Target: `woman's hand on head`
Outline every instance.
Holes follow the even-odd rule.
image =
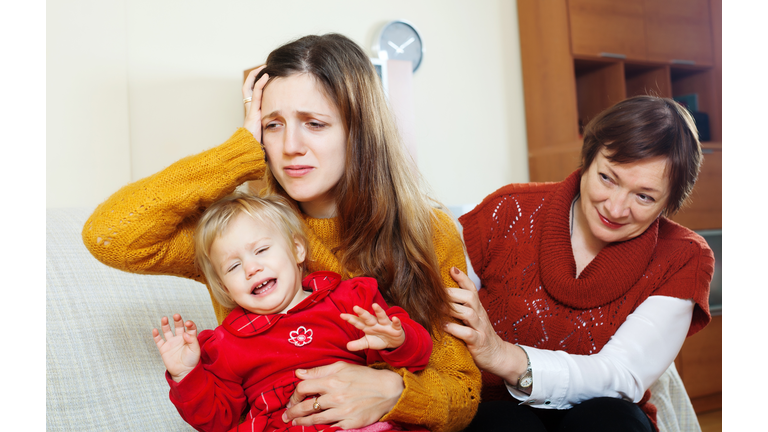
[[[477,290],[474,284],[465,273],[454,267],[450,272],[452,277],[458,284],[460,288],[447,288],[452,307],[451,315],[463,323],[463,325],[453,322],[445,323],[444,330],[465,342],[475,362],[480,369],[501,375],[504,362],[509,359],[507,350],[513,346],[500,338],[496,333],[491,324],[486,311],[480,302]]]
[[[256,77],[260,71],[267,67],[264,65],[252,70],[247,77],[242,88],[243,100],[251,98],[250,102],[244,103],[246,113],[243,127],[251,132],[256,140],[261,143],[261,101],[263,89],[270,77],[265,73],[257,82]]]
[[[347,429],[364,427],[377,421],[395,406],[404,388],[402,377],[396,373],[389,370],[379,370],[364,366],[340,362],[307,370],[296,370],[296,376],[301,379],[289,401],[288,407],[283,416],[283,421],[289,423],[293,421],[295,425],[306,426],[318,424],[327,424]],[[320,407],[319,411],[314,409],[315,395],[319,395],[316,400]]]

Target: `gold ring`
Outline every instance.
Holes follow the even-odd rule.
[[[314,400],[313,409],[316,411],[320,411],[321,409],[321,407],[318,401],[318,397],[315,397]]]
[[[251,102],[252,98],[253,97],[247,97],[249,98],[244,98],[243,101],[244,104]]]

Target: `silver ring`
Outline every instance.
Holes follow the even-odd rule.
[[[245,104],[250,102],[252,101],[252,97],[248,97],[248,98],[243,99],[243,103]]]

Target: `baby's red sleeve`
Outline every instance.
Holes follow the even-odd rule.
[[[432,340],[428,332],[424,327],[412,320],[403,308],[396,306],[389,307],[378,289],[376,280],[368,277],[357,277],[344,282],[352,284],[354,304],[363,308],[374,315],[372,304],[376,303],[383,308],[390,319],[396,317],[401,321],[405,334],[405,342],[398,348],[391,350],[366,350],[368,364],[383,361],[394,367],[404,367],[413,372],[419,371],[426,367],[432,351]]]
[[[247,401],[244,390],[240,383],[240,379],[231,372],[224,357],[219,355],[227,341],[219,334],[223,329],[217,331],[205,330],[198,335],[201,347],[201,360],[195,368],[178,383],[172,380],[170,374],[166,371],[166,378],[170,386],[170,399],[184,420],[197,429],[214,432],[221,431],[227,431],[238,424],[242,413],[247,405]]]

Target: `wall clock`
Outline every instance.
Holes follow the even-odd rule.
[[[405,60],[412,62],[414,72],[418,69],[423,59],[425,51],[423,41],[420,34],[414,25],[404,20],[393,20],[384,25],[384,26],[375,38],[373,49],[380,59]]]

